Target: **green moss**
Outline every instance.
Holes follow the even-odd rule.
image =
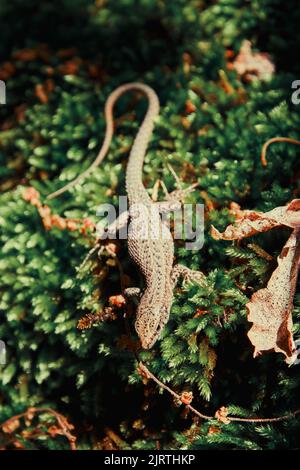
[[[250,449],[295,447],[299,425],[296,420],[272,426],[243,425],[236,423],[220,426],[221,432],[209,434],[210,422],[196,429],[190,416],[184,418],[170,398],[150,383],[145,387],[136,371],[136,360],[126,345],[126,326],[121,310],[114,321],[101,322],[82,332],[75,328],[78,321],[86,313],[96,313],[108,305],[108,296],[121,292],[119,272],[107,253],[87,264],[81,272],[76,272],[90,247],[90,240],[79,232],[44,229],[38,211],[21,197],[24,186],[34,186],[44,198],[80,173],[94,158],[103,138],[105,126],[103,111],[106,98],[116,86],[130,80],[146,82],[156,90],[161,100],[161,109],[145,164],[145,183],[150,190],[158,178],[163,179],[170,191],[175,184],[166,164],[171,165],[186,184],[197,181],[201,184],[190,200],[204,203],[203,196],[210,199],[215,209],[207,213],[204,248],[198,252],[187,251],[179,242],[176,246],[176,258],[185,264],[204,271],[208,279],[206,288],[192,285],[178,287],[170,319],[159,341],[151,351],[141,352],[141,357],[158,377],[178,391],[193,390],[195,406],[212,414],[221,406],[229,406],[233,414],[271,416],[295,409],[300,386],[297,367],[288,369],[280,355],[272,354],[253,360],[251,345],[246,336],[249,325],[246,319],[245,304],[253,291],[265,284],[273,268],[272,264],[259,256],[248,244],[255,243],[275,257],[286,240],[284,230],[262,235],[237,245],[212,239],[208,231],[211,224],[222,230],[231,219],[228,209],[232,200],[247,209],[267,210],[289,201],[299,190],[296,182],[299,148],[281,143],[269,149],[267,169],[260,165],[260,148],[267,139],[279,135],[297,138],[300,125],[299,110],[290,101],[291,81],[297,78],[297,65],[287,72],[283,60],[298,29],[298,22],[281,22],[282,36],[275,27],[280,2],[262,1],[259,7],[239,0],[210,2],[174,0],[170,2],[124,0],[93,3],[87,0],[64,2],[63,9],[47,2],[39,4],[38,15],[32,15],[30,7],[36,3],[13,0],[0,8],[0,18],[4,33],[0,53],[4,60],[14,63],[15,71],[7,81],[8,105],[0,108],[2,127],[0,134],[0,277],[0,337],[8,346],[8,365],[1,366],[0,405],[0,422],[32,405],[48,405],[69,416],[80,430],[79,442],[82,447],[93,448],[95,440],[104,437],[104,428],[111,427],[133,448],[154,449],[158,439],[163,448],[190,448],[194,449],[227,448]],[[84,183],[49,204],[54,213],[67,217],[96,219],[96,209],[100,202],[117,202],[117,194],[124,194],[124,168],[130,147],[145,109],[144,99],[124,97],[116,107],[116,116],[121,116],[109,154],[103,163]],[[272,54],[278,70],[271,81],[245,84],[232,70],[225,73],[234,91],[228,94],[220,84],[220,70],[226,70],[225,47],[238,51],[241,41],[250,38],[262,50]],[[40,43],[47,43],[48,52],[38,53],[33,61],[15,60],[12,54],[24,44],[41,51]],[[128,258],[125,244],[120,244],[119,258],[132,283],[139,282],[139,276]],[[46,103],[41,103],[34,88],[50,79],[55,85]],[[79,63],[76,75],[63,73],[67,61]],[[298,296],[294,313],[295,332],[300,331]],[[188,99],[196,106],[196,111],[187,117],[185,107]],[[59,51],[72,46],[77,48],[66,57]],[[61,16],[62,11],[70,16],[69,27]],[[24,117],[20,118],[20,106],[24,107]],[[58,25],[53,35],[53,20]],[[144,426],[133,424],[140,419]],[[133,318],[129,318],[133,335]]]

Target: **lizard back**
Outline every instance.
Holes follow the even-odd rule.
[[[149,141],[153,131],[155,118],[159,115],[159,100],[153,89],[145,84],[137,83],[128,83],[119,87],[111,93],[106,102],[105,108],[106,130],[103,144],[96,158],[89,168],[74,180],[57,191],[49,195],[48,198],[56,197],[72,187],[90,174],[93,169],[99,165],[107,153],[113,136],[113,108],[118,98],[126,92],[132,90],[142,91],[147,97],[149,103],[147,112],[137,134],[131,149],[126,170],[126,190],[128,195],[130,224],[128,234],[128,249],[131,257],[138,267],[145,280],[145,286],[137,309],[135,327],[144,348],[150,348],[158,338],[161,331],[168,319],[173,296],[172,289],[171,273],[173,264],[174,244],[170,231],[162,222],[158,208],[149,196],[143,184],[142,176],[144,159]]]

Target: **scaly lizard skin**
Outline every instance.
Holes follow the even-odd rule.
[[[143,164],[148,144],[152,134],[155,120],[159,113],[159,100],[154,90],[145,84],[135,83],[127,83],[114,90],[108,98],[105,108],[105,116],[107,125],[105,138],[101,149],[96,159],[88,169],[73,181],[47,197],[52,198],[64,192],[89,174],[103,159],[109,148],[113,133],[113,108],[115,103],[122,94],[131,90],[140,90],[147,96],[149,103],[146,115],[140,127],[131,150],[126,171],[126,187],[129,211],[112,224],[120,229],[129,219],[130,223],[128,233],[128,248],[130,256],[138,267],[144,278],[145,286],[142,293],[136,288],[130,288],[125,291],[126,296],[135,295],[139,297],[139,302],[136,313],[135,327],[140,339],[143,348],[148,349],[155,343],[168,320],[173,298],[173,289],[179,276],[183,275],[185,279],[194,279],[201,282],[203,275],[184,266],[177,265],[173,266],[174,250],[174,243],[168,227],[161,220],[161,212],[177,208],[184,193],[191,190],[179,191],[174,191],[176,197],[169,197],[168,203],[156,203],[152,201],[143,184],[142,178]]]

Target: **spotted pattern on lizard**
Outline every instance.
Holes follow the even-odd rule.
[[[138,296],[139,302],[136,311],[135,327],[143,348],[147,349],[151,348],[159,337],[163,328],[168,321],[173,298],[173,290],[179,276],[191,280],[202,281],[203,277],[202,273],[177,264],[174,267],[174,244],[170,230],[161,220],[161,211],[174,210],[175,207],[179,207],[184,193],[191,190],[176,191],[168,197],[169,201],[162,206],[158,203],[153,202],[143,184],[143,164],[148,145],[152,135],[155,120],[159,113],[159,101],[154,89],[142,83],[127,83],[114,90],[108,98],[105,107],[106,130],[104,142],[95,160],[88,169],[71,182],[54,193],[50,194],[48,198],[56,197],[72,187],[90,174],[93,168],[97,167],[103,159],[108,151],[113,134],[113,106],[120,96],[129,91],[136,90],[143,92],[148,99],[148,109],[131,148],[126,171],[126,189],[128,197],[128,214],[122,214],[122,225],[129,221],[128,240],[128,250],[130,256],[139,269],[144,279],[145,286],[141,292],[136,288],[129,288],[124,293],[129,296],[133,294]],[[120,219],[114,222],[115,227],[121,228]]]

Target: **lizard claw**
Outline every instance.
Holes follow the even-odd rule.
[[[124,295],[129,298],[134,297],[135,297],[139,298],[141,295],[141,289],[137,287],[129,287],[131,288],[126,288],[124,291]]]
[[[287,360],[289,361],[286,361],[290,367],[291,366],[296,365],[300,363],[300,339],[299,339],[295,341],[295,345],[296,349],[292,357]]]

